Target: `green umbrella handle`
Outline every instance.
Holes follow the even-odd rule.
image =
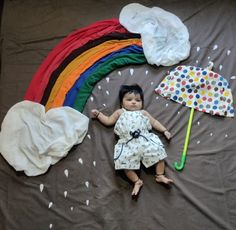
[[[190,135],[192,123],[194,112],[194,108],[191,108],[191,110],[188,122],[187,132],[186,134],[184,147],[183,152],[181,158],[181,162],[176,162],[174,163],[175,169],[179,171],[183,170],[185,164],[187,151],[188,147],[188,146]]]

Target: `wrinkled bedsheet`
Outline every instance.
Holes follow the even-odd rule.
[[[22,172],[15,171],[1,155],[0,158],[0,230],[11,230],[74,229],[119,230],[149,229],[172,230],[179,229],[190,230],[208,229],[221,230],[236,230],[236,144],[235,118],[228,118],[210,115],[200,111],[195,111],[185,167],[183,171],[176,171],[172,164],[181,157],[190,109],[173,101],[168,100],[155,93],[157,86],[174,66],[157,66],[144,63],[139,65],[131,64],[114,69],[95,84],[82,113],[89,117],[91,109],[96,108],[107,114],[119,108],[118,91],[121,84],[138,83],[144,90],[144,106],[149,112],[169,129],[173,135],[172,141],[167,141],[161,133],[156,132],[165,146],[168,156],[166,160],[166,174],[174,180],[174,184],[168,187],[155,183],[154,168],[146,169],[142,166],[140,173],[144,185],[137,200],[131,198],[132,186],[122,173],[114,171],[113,152],[116,139],[112,127],[105,127],[97,121],[90,119],[87,133],[82,143],[73,147],[67,155],[42,175],[29,177]],[[22,101],[34,74],[53,48],[67,36],[78,29],[88,26],[98,21],[119,17],[119,13],[124,6],[133,2],[126,0],[108,1],[84,0],[78,1],[74,0],[62,1],[52,0],[32,1],[20,0],[14,1],[6,0],[3,7],[1,25],[1,67],[0,90],[0,119],[1,123],[11,107]],[[181,65],[205,67],[210,61],[214,62],[213,70],[228,80],[234,100],[236,95],[236,71],[235,67],[236,53],[236,4],[234,0],[221,1],[217,0],[165,0],[155,1],[147,0],[138,2],[148,7],[160,7],[178,16],[188,29],[191,48],[189,57],[185,60],[181,61]]]

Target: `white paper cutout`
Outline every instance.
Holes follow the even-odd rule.
[[[64,191],[64,196],[66,199],[68,192],[67,191]]]
[[[88,207],[89,203],[89,200],[86,200],[86,204]]]
[[[48,208],[51,208],[53,204],[53,202],[50,202],[48,206]]]
[[[89,187],[89,182],[87,181],[86,180],[85,185],[88,189]]]
[[[64,172],[65,176],[68,177],[69,173],[68,169],[65,169]]]
[[[130,70],[131,77],[133,75],[134,71],[134,69],[132,67]]]
[[[214,45],[213,50],[216,50],[218,47],[218,45]]]
[[[44,188],[44,184],[40,184],[39,188],[40,186],[40,192],[42,192]]]

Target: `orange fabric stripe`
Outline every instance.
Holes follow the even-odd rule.
[[[52,90],[49,98],[46,105],[46,110],[49,110],[51,108],[62,106],[65,99],[66,94],[71,88],[83,72],[91,66],[98,60],[106,55],[123,48],[132,45],[136,45],[141,46],[141,39],[128,39],[126,40],[111,40],[103,43],[95,47],[88,50],[73,60],[64,70],[59,76]]]

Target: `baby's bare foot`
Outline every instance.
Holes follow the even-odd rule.
[[[143,181],[140,179],[139,179],[134,183],[134,187],[132,192],[132,196],[134,196],[138,195],[138,194],[140,190],[143,185]]]
[[[158,183],[162,183],[167,184],[173,183],[173,180],[168,178],[164,175],[156,175],[155,178]]]

